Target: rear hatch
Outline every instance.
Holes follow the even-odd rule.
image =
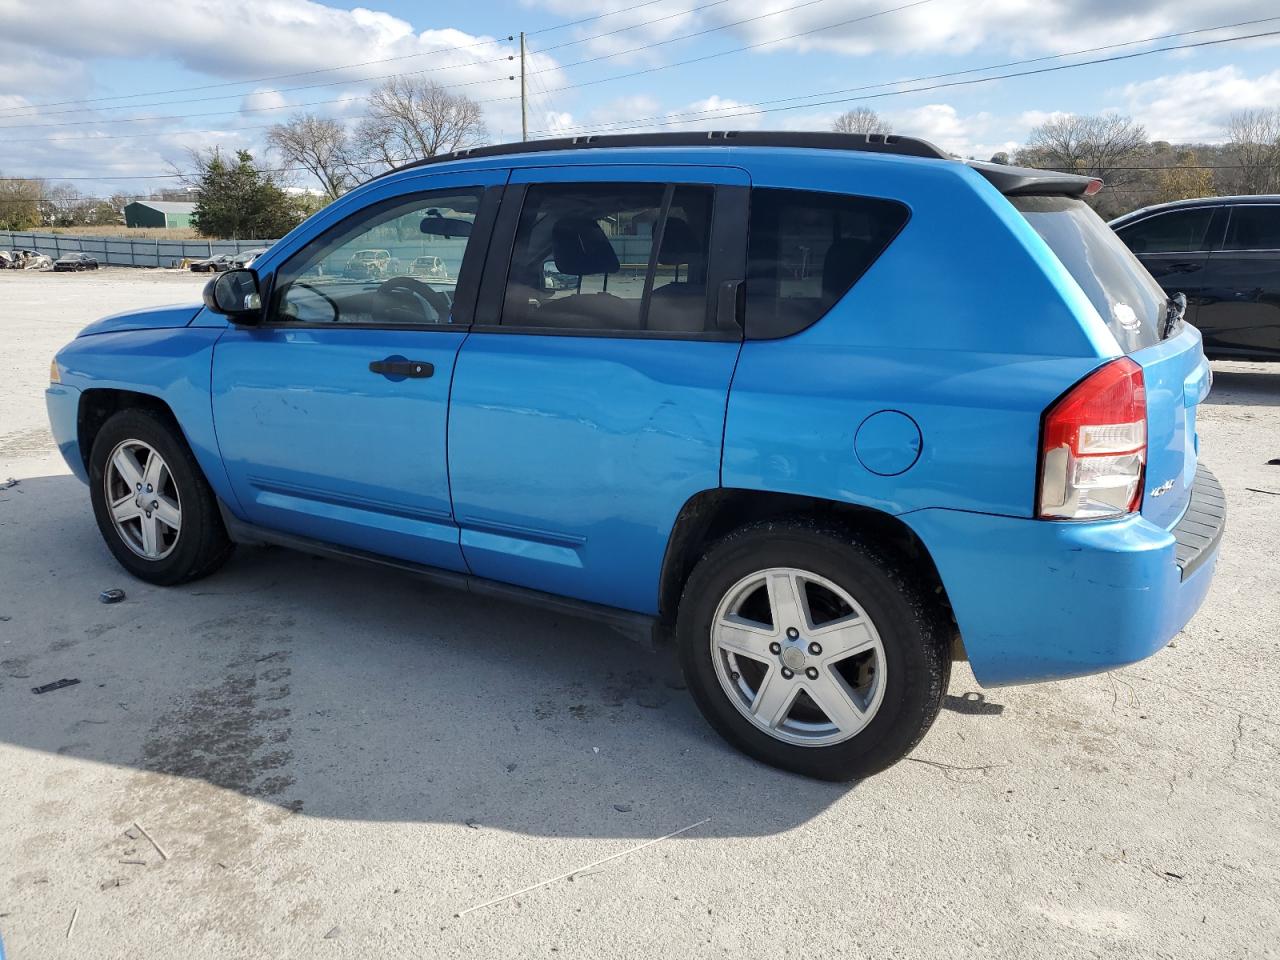
[[[1058,192],[1046,194],[1020,193],[1008,198],[1047,243],[1086,294],[1116,338],[1123,352],[1142,367],[1146,393],[1148,447],[1141,510],[1144,517],[1168,530],[1178,522],[1189,501],[1199,459],[1195,409],[1208,393],[1211,376],[1197,329],[1182,322],[1180,310],[1109,227],[1080,197]]]

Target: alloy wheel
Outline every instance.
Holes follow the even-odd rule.
[[[159,560],[168,556],[176,546],[181,529],[181,500],[175,483],[167,464],[155,449],[143,441],[130,439],[117,444],[107,461],[104,476],[106,500],[115,531],[132,552],[148,560]]]
[[[864,729],[877,712],[884,695],[886,672],[884,647],[874,624],[849,592],[825,577],[796,568],[769,568],[749,575],[730,587],[718,605],[710,632],[711,651],[718,680],[732,703],[754,726],[780,741],[803,746],[827,746],[848,740]]]

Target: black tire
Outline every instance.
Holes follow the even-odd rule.
[[[192,453],[177,428],[165,418],[149,410],[134,408],[120,411],[109,418],[99,431],[94,441],[89,460],[90,492],[95,517],[104,540],[119,563],[130,573],[142,580],[159,585],[175,585],[204,577],[218,569],[229,557],[235,547],[228,537],[218,509],[216,499]],[[119,444],[128,440],[140,441],[152,447],[164,460],[181,504],[180,529],[169,553],[160,559],[148,559],[132,550],[112,521],[105,486],[106,462]]]
[[[921,740],[938,715],[950,676],[949,630],[939,608],[911,574],[871,544],[862,542],[847,530],[806,519],[761,522],[739,529],[712,546],[696,565],[685,586],[678,613],[676,636],[687,685],[704,717],[726,740],[752,757],[773,766],[822,780],[847,781],[877,774],[907,755]],[[831,581],[854,597],[879,634],[884,656],[884,688],[878,709],[862,729],[847,740],[829,745],[794,744],[777,738],[743,716],[718,679],[711,641],[712,622],[722,599],[737,584],[754,573],[776,567],[808,571]]]

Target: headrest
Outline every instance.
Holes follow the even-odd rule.
[[[657,260],[662,265],[677,265],[691,262],[700,251],[701,246],[692,229],[685,219],[678,217],[669,217],[664,228]]]
[[[555,222],[552,232],[553,256],[557,271],[565,274],[579,276],[616,273],[620,267],[617,255],[604,232],[595,220],[585,217],[567,217]]]

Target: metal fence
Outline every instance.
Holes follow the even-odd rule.
[[[79,236],[63,234],[0,231],[0,250],[33,250],[56,259],[70,253],[82,252],[94,257],[102,264],[141,267],[176,267],[185,259],[202,259],[218,254],[234,254],[247,250],[271,246],[275,240],[171,240],[125,237]]]

